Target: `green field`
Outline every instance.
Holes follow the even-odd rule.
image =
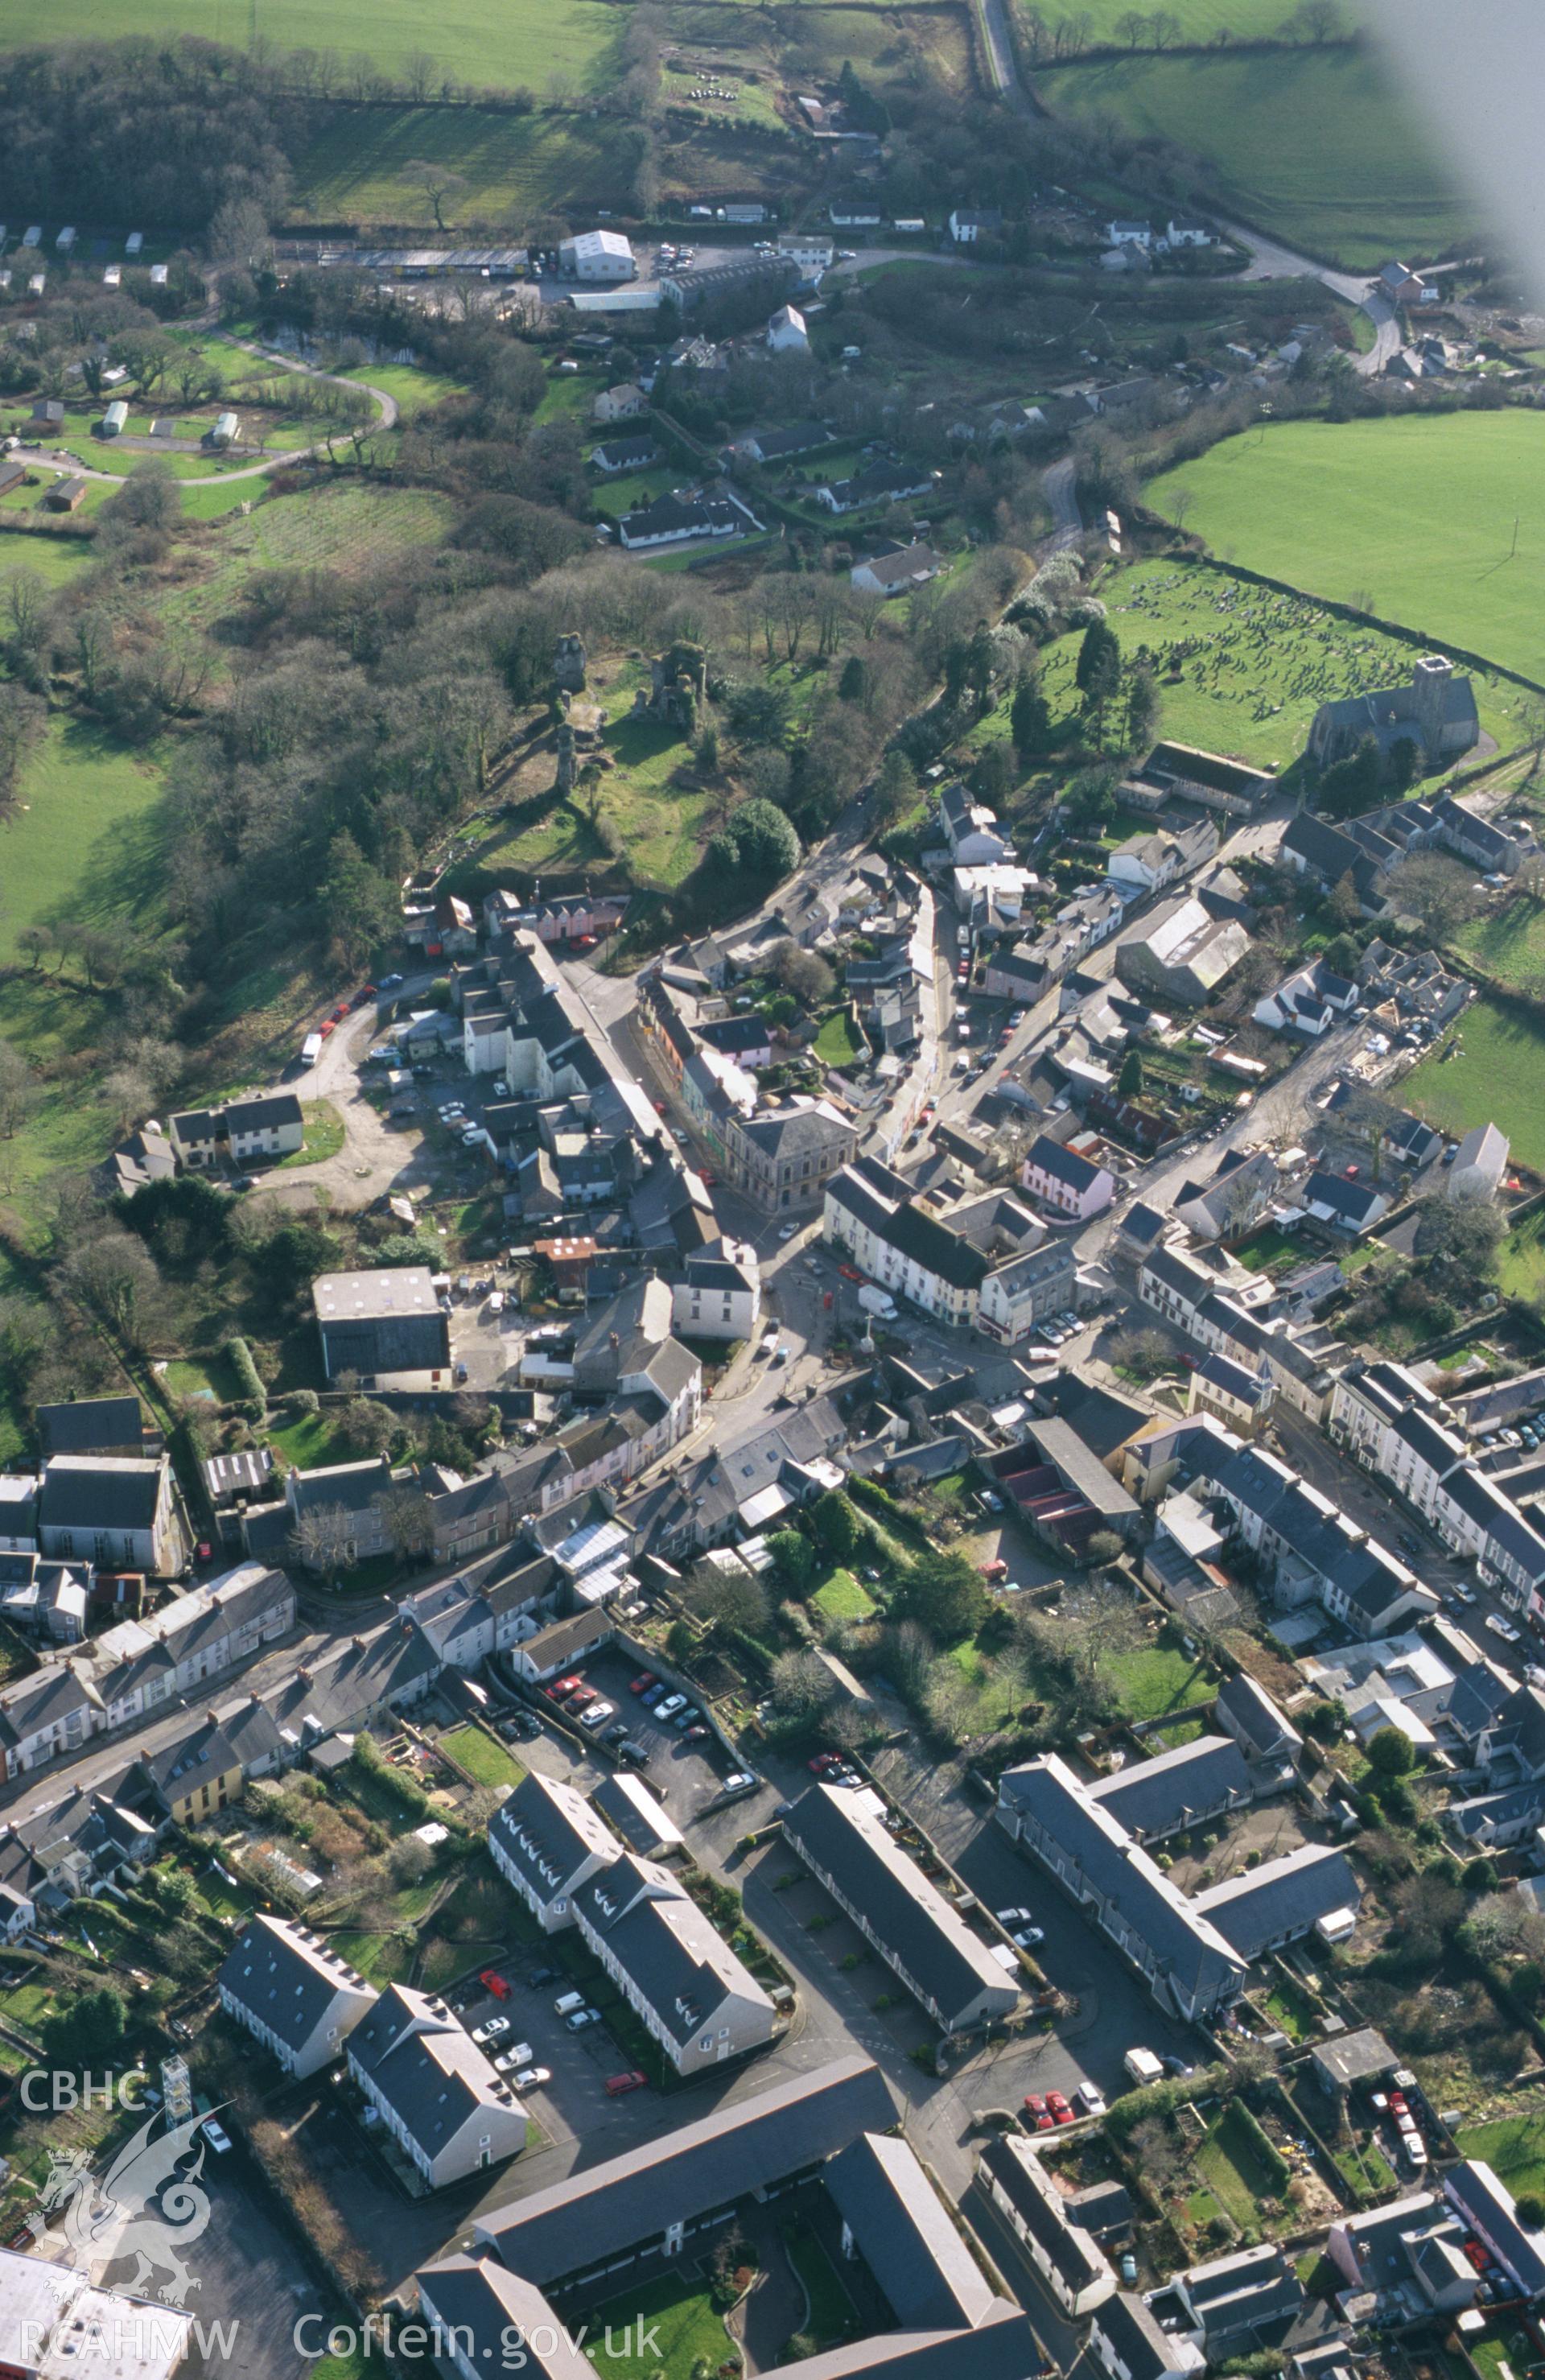
[[[1448,1060],[1440,1050],[1430,1054],[1400,1083],[1400,1095],[1406,1105],[1439,1128],[1457,1137],[1478,1123],[1493,1121],[1511,1141],[1514,1158],[1533,1170],[1545,1170],[1545,1029],[1481,995],[1469,1005],[1442,1048],[1457,1041],[1461,1053]]]
[[[1106,1657],[1100,1666],[1117,1692],[1123,1715],[1133,1720],[1152,1719],[1209,1698],[1217,1691],[1217,1679],[1205,1665],[1186,1653],[1180,1645],[1153,1644]]]
[[[828,1619],[860,1621],[869,1618],[876,1606],[864,1585],[847,1568],[838,1567],[809,1598]]]
[[[453,515],[448,502],[428,492],[379,487],[345,478],[291,496],[268,499],[247,517],[234,518],[206,548],[207,568],[162,603],[161,617],[169,633],[207,629],[239,602],[247,578],[255,571],[274,568],[325,568],[346,575],[386,574],[393,561],[413,547],[434,543],[448,530]],[[249,481],[247,487],[260,492],[261,481]]]
[[[1447,638],[1545,683],[1545,426],[1533,412],[1509,411],[1404,418],[1356,424],[1290,422],[1230,439],[1151,484],[1148,498],[1160,512],[1171,511],[1178,488],[1192,498],[1185,522],[1222,556],[1341,601],[1364,597],[1368,608],[1442,644]]]
[[[1196,2168],[1211,2192],[1241,2230],[1260,2226],[1260,2200],[1275,2194],[1275,2176],[1269,2171],[1245,2125],[1240,2108],[1230,2105],[1197,2153]]]
[[[688,2380],[699,2361],[712,2373],[727,2358],[728,2339],[722,2317],[715,2312],[706,2289],[694,2287],[685,2274],[629,2290],[594,2310],[589,2316],[590,2343],[585,2349],[603,2380],[650,2380],[657,2371],[667,2380]]]
[[[412,160],[449,162],[465,184],[443,202],[447,225],[480,223],[518,230],[528,213],[582,192],[593,202],[619,204],[625,195],[625,173],[600,124],[584,116],[539,112],[525,117],[477,108],[437,109],[402,105],[341,113],[297,154],[293,219],[430,225],[433,216],[423,193],[404,172]],[[572,0],[575,9],[594,6],[597,17],[609,14],[597,0]]]
[[[1537,2102],[1523,2111],[1491,2122],[1465,2129],[1455,2135],[1460,2156],[1487,2162],[1515,2195],[1545,2193],[1545,2108]]]
[[[503,8],[488,0],[451,0],[428,13],[415,0],[380,0],[364,19],[343,0],[135,0],[122,20],[114,20],[114,35],[188,34],[245,48],[253,33],[270,49],[332,48],[346,58],[365,54],[384,68],[396,68],[414,54],[431,55],[441,71],[482,89],[528,86],[540,91],[559,74],[581,88],[598,87],[618,30],[615,12],[600,0],[542,0],[541,8]],[[12,0],[5,14],[5,45],[99,41],[104,32],[101,11],[88,0]]]
[[[39,532],[21,531],[0,535],[0,597],[4,597],[4,582],[14,570],[27,570],[44,579],[51,588],[62,585],[79,569],[91,554],[91,540]]]
[[[1521,892],[1505,901],[1499,909],[1461,928],[1454,938],[1455,946],[1507,986],[1538,995],[1545,994],[1545,901]]]
[[[1468,250],[1469,212],[1434,164],[1420,133],[1390,92],[1370,55],[1355,50],[1298,48],[1267,55],[1143,56],[1104,64],[1072,65],[1037,74],[1037,93],[1056,114],[1112,118],[1141,139],[1172,141],[1216,168],[1208,203],[1318,258],[1370,273],[1395,251],[1429,259]]]
[[[1279,0],[1179,0],[1168,12],[1180,27],[1178,41],[1188,44],[1203,44],[1225,37],[1236,40],[1257,40],[1273,37],[1291,10]],[[1090,0],[1078,12],[1079,20],[1088,28],[1087,43],[1125,43],[1127,36],[1117,29],[1130,10],[1130,0]],[[1043,8],[1042,15],[1049,18],[1052,13]]]
[[[441,1741],[446,1753],[479,1784],[494,1787],[517,1785],[526,1774],[524,1766],[481,1728],[470,1723],[449,1731]]]

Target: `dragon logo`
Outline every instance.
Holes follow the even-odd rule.
[[[185,2249],[205,2230],[211,2218],[210,2200],[201,2183],[206,2143],[198,2135],[206,2118],[196,2115],[151,2138],[158,2119],[153,2115],[126,2143],[99,2184],[81,2152],[51,2151],[51,2169],[28,2223],[40,2246],[47,2236],[46,2217],[62,2212],[62,2233],[77,2265],[99,2277],[111,2264],[133,2257],[135,2273],[123,2286],[132,2294],[151,2296],[180,2309],[199,2283],[185,2263]],[[158,2290],[151,2285],[162,2273],[171,2276]]]

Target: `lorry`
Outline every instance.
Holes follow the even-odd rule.
[[[1126,2052],[1123,2061],[1125,2070],[1134,2084],[1141,2088],[1164,2080],[1165,2069],[1159,2057],[1146,2047],[1135,2046]]]
[[[304,1066],[310,1067],[316,1063],[321,1053],[323,1043],[322,1036],[317,1031],[306,1036],[301,1053],[301,1062]]]
[[[888,1320],[896,1318],[898,1311],[894,1299],[888,1292],[872,1283],[864,1283],[858,1291],[858,1301],[862,1308],[870,1315]]]

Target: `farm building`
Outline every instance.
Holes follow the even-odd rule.
[[[560,270],[564,276],[581,282],[604,283],[634,280],[637,275],[637,264],[626,236],[605,229],[583,233],[560,243]]]
[[[234,411],[224,410],[220,413],[209,435],[211,444],[219,447],[230,446],[235,441],[239,426],[238,417]]]
[[[113,437],[121,433],[127,425],[128,407],[123,400],[117,399],[109,405],[104,415],[102,427],[103,437]]]

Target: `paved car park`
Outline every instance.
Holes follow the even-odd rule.
[[[611,1648],[603,1648],[570,1670],[616,1709],[615,1719],[609,1718],[596,1733],[604,1738],[617,1726],[626,1724],[628,1741],[637,1742],[647,1755],[644,1762],[630,1764],[680,1827],[685,1828],[718,1799],[735,1765],[702,1716],[693,1724],[705,1726],[706,1733],[692,1740],[672,1723],[680,1712],[661,1718],[658,1704],[672,1700],[677,1690],[668,1687],[652,1708],[631,1688],[642,1672],[639,1662]]]

